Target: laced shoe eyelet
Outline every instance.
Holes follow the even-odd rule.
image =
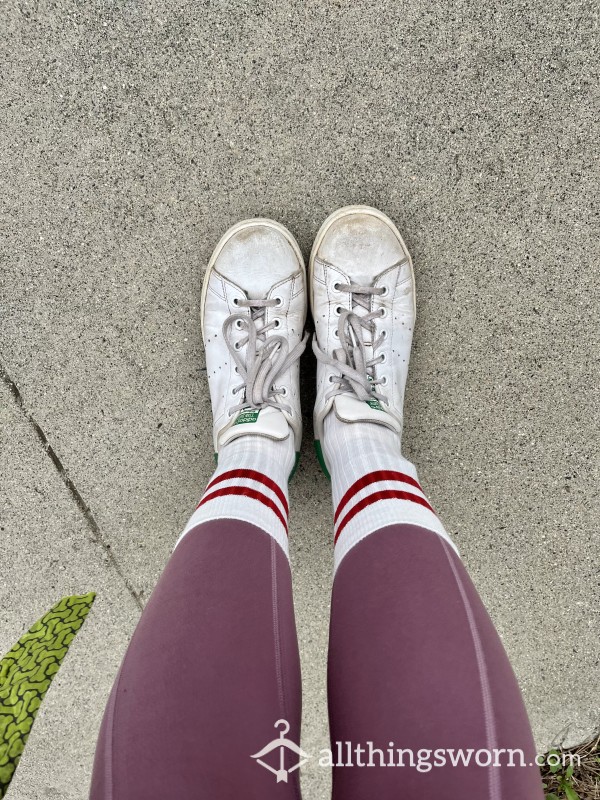
[[[232,300],[232,304],[235,306],[239,306],[239,299],[236,297],[235,296]]]
[[[277,329],[281,327],[281,322],[277,317],[274,321],[274,327]]]
[[[388,381],[388,380],[386,376],[383,376],[381,380],[381,385],[387,385]]]
[[[239,331],[242,327],[242,321],[239,319],[238,318],[235,322],[235,326]]]
[[[342,312],[343,311],[342,307],[338,305],[335,310],[335,314],[339,316]]]
[[[280,388],[278,393],[282,396],[285,397],[288,395],[288,390],[286,386]]]
[[[332,287],[334,291],[340,291],[340,283],[336,281],[333,285],[333,287]]]
[[[388,296],[389,290],[387,286],[385,286],[381,288],[383,289],[383,290],[379,296],[382,297]]]
[[[276,301],[276,305],[277,307],[281,307],[283,304],[283,298],[279,297],[275,297],[274,300]]]
[[[385,308],[381,308],[380,311],[380,317],[383,318],[387,316],[387,312]]]
[[[236,350],[240,350],[241,348],[240,342],[238,340],[236,343],[235,341],[234,348]]]
[[[337,330],[334,330],[333,334],[335,338],[339,338],[339,334]]]
[[[385,353],[382,353],[380,356],[380,363],[382,364],[387,362],[387,357]]]

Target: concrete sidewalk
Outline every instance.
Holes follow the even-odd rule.
[[[600,298],[597,147],[598,17],[592,2],[420,3],[237,0],[92,2],[26,0],[3,7],[1,126],[0,354],[6,379],[0,388],[2,584],[0,588],[0,650],[3,654],[35,619],[65,593],[95,590],[99,597],[42,708],[9,796],[13,800],[81,800],[86,794],[102,708],[139,613],[213,468],[208,397],[198,311],[202,271],[221,232],[241,217],[272,216],[292,228],[306,254],[323,217],[342,204],[361,202],[379,206],[397,222],[416,261],[418,320],[409,384],[405,445],[427,491],[457,543],[504,641],[523,689],[540,750],[563,737],[575,743],[593,732],[600,722],[598,551]],[[304,682],[304,747],[312,753],[327,745],[325,663],[331,544],[329,488],[312,453],[308,401],[303,461],[291,488],[291,542]],[[306,798],[327,798],[329,776],[309,763],[303,778]],[[62,476],[40,443],[35,420],[66,471]],[[304,374],[310,401],[312,357],[304,358]],[[91,511],[84,515],[73,490]]]

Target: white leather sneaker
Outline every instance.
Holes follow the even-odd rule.
[[[416,311],[414,276],[410,255],[397,228],[385,214],[369,206],[350,206],[334,212],[323,224],[317,235],[310,258],[310,285],[311,305],[316,331],[313,347],[317,360],[317,394],[314,412],[315,443],[321,466],[328,473],[321,446],[324,418],[332,411],[344,422],[374,422],[392,429],[401,437],[403,421],[403,404]]]
[[[236,224],[225,233],[212,255],[204,278],[201,303],[201,323],[206,355],[206,365],[212,405],[214,449],[217,454],[222,446],[238,437],[249,433],[277,440],[293,435],[295,450],[299,452],[302,429],[299,390],[299,358],[305,347],[306,339],[303,334],[307,308],[305,268],[301,252],[295,239],[285,227],[269,219],[250,219]]]

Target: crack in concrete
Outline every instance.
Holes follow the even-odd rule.
[[[142,611],[144,607],[139,595],[125,574],[112,551],[111,546],[104,538],[91,510],[83,498],[42,429],[25,405],[19,389],[8,373],[4,365],[0,361],[0,376],[4,384],[10,392],[19,410],[23,415],[39,440],[44,450],[52,462],[65,486],[85,518],[92,535],[92,540],[104,550],[110,564],[119,576],[138,607]]]

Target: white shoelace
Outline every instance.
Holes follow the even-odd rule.
[[[285,396],[287,389],[276,386],[276,380],[300,357],[306,346],[308,334],[290,351],[288,339],[279,335],[265,336],[270,330],[278,327],[278,320],[273,320],[266,325],[264,321],[266,309],[277,306],[281,302],[276,299],[241,299],[236,302],[237,306],[249,309],[249,313],[234,313],[227,318],[223,325],[223,334],[225,342],[234,361],[242,382],[232,390],[235,395],[243,391],[243,398],[241,402],[229,408],[229,416],[240,410],[250,408],[259,409],[270,407],[290,412],[292,408],[278,399],[276,395]],[[233,328],[246,331],[246,335],[233,344]],[[239,352],[246,346],[245,358]],[[261,326],[256,325],[262,320]]]
[[[385,294],[384,287],[364,286],[352,283],[335,285],[337,289],[350,293],[352,310],[343,310],[340,314],[337,331],[341,346],[335,349],[331,357],[319,348],[315,337],[313,341],[313,350],[318,360],[338,371],[339,375],[329,378],[337,386],[327,395],[327,399],[351,391],[360,401],[376,400],[389,404],[389,399],[375,388],[385,382],[383,378],[375,378],[375,366],[384,360],[384,354],[375,355],[377,349],[385,338],[385,331],[375,340],[375,319],[385,313],[383,309],[375,311],[370,310],[372,296]],[[366,349],[367,345],[372,347],[372,358],[368,359]],[[363,308],[365,313],[355,313],[358,308]],[[370,341],[365,340],[365,333],[370,336]]]

